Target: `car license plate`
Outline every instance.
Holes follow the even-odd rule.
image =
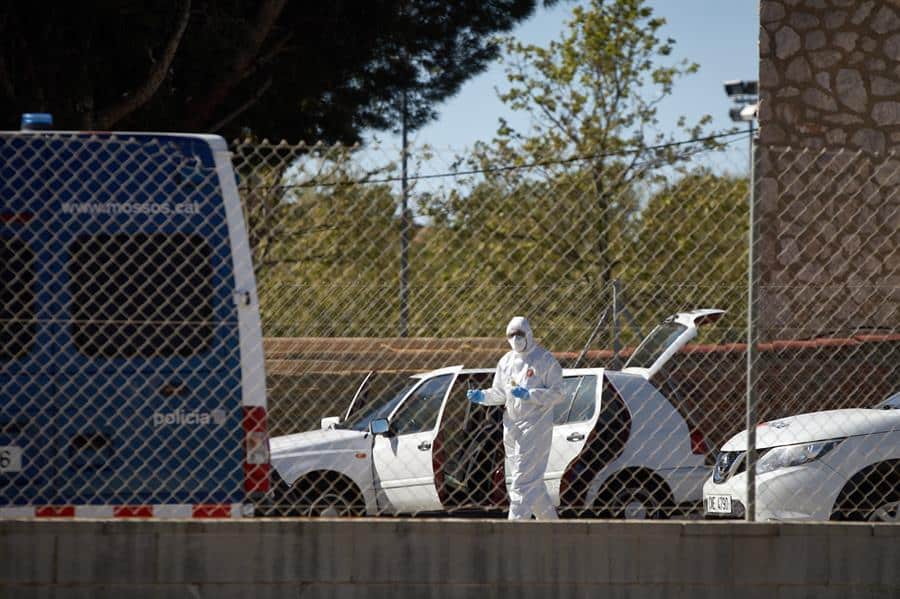
[[[22,468],[22,455],[23,451],[21,447],[13,446],[0,446],[0,472],[19,472]]]
[[[714,514],[732,514],[732,498],[728,495],[708,495],[706,498],[706,512]]]

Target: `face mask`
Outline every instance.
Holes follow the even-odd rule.
[[[525,350],[527,342],[526,338],[523,334],[519,334],[508,337],[508,340],[513,350],[518,353],[521,353]]]

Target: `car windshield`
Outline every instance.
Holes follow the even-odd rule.
[[[356,416],[348,421],[337,425],[336,428],[364,431],[368,430],[369,423],[375,419],[386,418],[400,402],[414,387],[420,383],[420,379],[411,379],[407,384],[394,394],[388,392],[381,394],[365,405],[358,411]]]
[[[632,355],[625,366],[627,367],[650,368],[676,339],[687,330],[686,326],[673,322],[660,324],[645,338]]]
[[[874,406],[875,409],[882,409],[886,410],[895,409],[900,410],[900,391],[890,396],[886,399],[879,403]]]

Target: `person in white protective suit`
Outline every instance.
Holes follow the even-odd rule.
[[[538,519],[557,519],[557,515],[543,479],[549,460],[553,428],[553,405],[562,399],[562,368],[550,352],[536,344],[529,322],[524,317],[514,317],[507,326],[506,334],[512,350],[504,355],[498,363],[492,386],[489,390],[468,390],[467,397],[474,403],[493,405],[505,405],[504,422],[504,444],[510,471],[509,497],[510,501],[509,520],[529,519],[533,515]]]

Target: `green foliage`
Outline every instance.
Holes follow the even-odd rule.
[[[563,177],[553,188],[571,189],[573,193],[553,198],[556,212],[566,211],[584,221],[576,230],[591,231],[592,247],[579,256],[591,264],[602,285],[609,285],[621,260],[618,248],[638,207],[639,186],[652,184],[661,167],[681,163],[690,157],[689,149],[665,145],[675,134],[658,132],[657,105],[671,93],[675,80],[696,71],[698,65],[685,61],[667,65],[675,41],[660,39],[657,34],[666,21],[655,17],[642,0],[593,0],[587,8],[576,7],[561,39],[546,46],[524,45],[510,38],[505,45],[511,61],[507,71],[510,87],[499,96],[512,110],[529,112],[532,129],[528,134],[518,133],[502,120],[492,143],[477,146],[472,164],[541,164],[549,177]],[[698,137],[710,118],[705,116],[699,123],[680,132],[684,137]],[[573,164],[559,159],[575,157],[577,185],[568,185]]]
[[[283,334],[300,334],[317,336],[376,335],[384,333],[385,321],[395,317],[396,307],[386,288],[391,284],[380,277],[382,273],[396,273],[399,265],[400,223],[395,214],[398,203],[390,188],[383,184],[358,182],[373,174],[364,175],[351,159],[352,151],[342,147],[314,148],[293,162],[291,169],[253,169],[254,173],[280,177],[274,185],[255,185],[258,179],[245,180],[243,197],[261,295],[271,301],[262,302],[263,317],[288,328]]]
[[[623,264],[622,275],[628,300],[632,305],[635,318],[642,323],[656,322],[677,310],[705,307],[725,308],[729,313],[715,328],[722,339],[733,341],[743,340],[745,331],[748,255],[748,182],[746,178],[714,174],[706,168],[699,168],[685,173],[674,181],[659,188],[651,197],[641,212],[639,229],[632,246],[631,258]]]
[[[527,134],[516,132],[503,120],[493,140],[480,143],[458,163],[480,174],[456,178],[448,189],[417,195],[417,224],[410,248],[410,336],[496,336],[513,313],[531,316],[545,343],[557,349],[580,349],[601,313],[612,301],[612,280],[619,280],[626,304],[636,323],[644,327],[676,311],[700,307],[726,308],[733,320],[742,316],[746,284],[746,181],[689,165],[698,150],[715,151],[715,144],[663,145],[674,137],[656,132],[658,102],[670,94],[676,80],[697,70],[693,62],[670,63],[675,42],[657,37],[664,20],[656,18],[642,0],[593,1],[587,9],[577,8],[563,38],[544,49],[508,41],[510,88],[501,95],[511,109],[529,112],[535,128]],[[305,335],[396,335],[399,318],[399,192],[378,184],[308,188],[294,194],[284,208],[294,215],[292,229],[303,232],[301,245],[278,235],[282,265],[266,274],[263,280],[275,299],[279,290],[292,289],[277,319]],[[352,169],[336,165],[328,180],[352,178]],[[681,131],[682,139],[702,134],[704,120]],[[638,340],[630,330],[621,336],[625,344]],[[602,333],[598,345],[610,346],[609,337]]]

